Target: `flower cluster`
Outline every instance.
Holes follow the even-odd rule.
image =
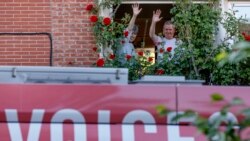
[[[163,75],[165,73],[164,69],[161,68],[156,70],[156,75]]]
[[[124,67],[128,68],[130,73],[132,74],[131,79],[137,79],[139,76],[139,72],[141,76],[144,72],[146,66],[152,65],[154,61],[154,57],[150,56],[150,52],[146,51],[138,51],[135,56],[133,56],[129,54],[116,54],[117,50],[118,49],[124,45],[126,39],[125,38],[129,36],[129,31],[125,30],[131,17],[125,13],[125,17],[118,22],[111,18],[113,18],[114,17],[104,16],[100,15],[99,12],[101,8],[100,9],[100,4],[87,4],[85,10],[89,12],[90,14],[89,20],[93,25],[93,31],[96,41],[96,45],[98,46],[93,47],[93,51],[99,55],[98,60],[97,60],[95,65],[98,67]],[[109,15],[114,15],[114,13],[110,13]],[[120,60],[124,60],[126,62],[124,62]]]
[[[153,63],[154,59],[154,57],[150,56],[150,51],[145,51],[147,52],[142,51],[138,51],[137,53],[138,57],[138,59],[144,59],[145,62],[149,63]]]
[[[171,53],[173,49],[173,47],[171,46],[165,46],[165,42],[164,41],[160,42],[157,42],[156,44],[158,47],[158,51],[156,51],[160,54],[165,55],[169,55],[167,56],[171,57]],[[163,40],[163,37],[161,37],[162,39]]]
[[[164,75],[166,72],[164,68],[161,66],[165,66],[163,65],[167,63],[170,62],[165,60],[171,60],[172,56],[173,47],[171,46],[165,46],[165,43],[163,37],[160,35],[159,35],[162,39],[161,38],[162,42],[157,42],[156,44],[158,48],[157,53],[159,54],[158,57],[159,57],[158,61],[161,60],[163,61],[159,61],[162,63],[159,63],[159,62],[155,64],[155,70],[154,74],[157,75]]]
[[[93,24],[94,23],[98,22],[99,18],[97,14],[98,14],[97,10],[99,9],[94,5],[92,4],[88,4],[88,6],[87,4],[85,10],[90,12],[93,14],[90,16],[90,20]],[[103,20],[102,21],[103,25],[107,26],[111,24],[111,22],[112,22],[110,17],[105,17],[101,19]]]
[[[165,53],[170,53],[172,51],[172,47],[170,45],[168,48],[167,46],[165,51],[164,47],[161,47],[158,52],[162,54]]]
[[[102,10],[104,5],[105,5],[109,8],[114,6],[114,4],[109,2],[115,2],[119,3],[119,0],[111,0],[107,1],[103,0],[101,5],[100,3],[96,4],[87,4],[85,10],[90,13],[89,21],[93,24],[93,33],[95,38],[96,46],[92,50],[99,55],[98,59],[95,64],[95,66],[100,67],[125,67],[129,69],[129,80],[134,80],[140,78],[145,72],[145,68],[153,62],[153,57],[149,57],[147,52],[146,54],[142,51],[138,51],[136,57],[128,54],[122,54],[124,55],[119,54],[119,49],[123,46],[125,42],[125,38],[129,36],[129,31],[125,30],[128,25],[129,21],[131,17],[127,14],[125,14],[125,17],[118,21],[115,21],[111,15],[115,15],[114,13],[110,13],[104,16],[99,13],[101,8]]]
[[[95,39],[96,45],[93,49],[94,52],[98,53],[99,56],[97,62],[96,61],[96,66],[101,67],[107,66],[106,63],[109,66],[112,66],[112,64],[116,58],[115,52],[116,53],[118,48],[122,46],[122,39],[127,36],[128,36],[128,33],[123,31],[127,26],[129,17],[122,19],[122,22],[119,22],[115,21],[111,15],[114,15],[114,13],[106,13],[106,15],[101,15],[100,13],[100,9],[104,9],[103,5],[108,3],[101,4],[103,3],[93,4],[92,3],[86,5],[85,10],[89,12],[90,14],[89,20],[93,25],[93,32]]]

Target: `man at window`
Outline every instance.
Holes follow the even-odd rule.
[[[157,46],[156,50],[157,54],[157,61],[160,62],[163,60],[163,56],[164,54],[168,54],[170,60],[174,55],[174,51],[177,46],[177,42],[176,38],[174,38],[175,31],[175,27],[173,23],[170,21],[166,21],[163,26],[163,37],[156,35],[155,32],[156,23],[160,21],[162,18],[161,16],[160,18],[161,10],[157,9],[156,11],[153,11],[152,23],[151,24],[149,34],[150,37],[153,41],[155,45],[156,46]]]

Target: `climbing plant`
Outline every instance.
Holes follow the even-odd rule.
[[[141,76],[146,75],[181,75],[186,77],[186,79],[200,79],[205,80],[207,85],[249,85],[250,83],[249,59],[234,64],[230,63],[226,64],[222,67],[218,67],[218,61],[216,57],[222,50],[227,53],[232,50],[230,41],[236,43],[240,41],[239,39],[244,39],[238,29],[242,19],[235,18],[234,11],[230,11],[223,13],[222,12],[219,6],[219,0],[210,0],[206,3],[195,3],[191,0],[177,0],[170,12],[173,17],[172,19],[176,27],[178,33],[177,38],[181,42],[175,50],[175,54],[170,61],[168,58],[168,53],[165,53],[165,57],[164,62],[152,64],[152,58],[150,58],[145,51],[142,56],[138,54],[139,57],[125,56],[126,63],[120,63],[121,56],[116,56],[115,51],[116,49],[122,46],[122,39],[127,35],[124,31],[130,18],[127,14],[121,21],[122,22],[115,21],[111,18],[115,15],[116,10],[122,2],[121,0],[103,0],[101,4],[97,1],[86,9],[91,13],[90,19],[93,24],[93,32],[96,39],[97,46],[93,50],[97,53],[103,53],[103,56],[98,59],[95,65],[99,67],[127,67],[129,70],[129,79],[132,80],[140,79]],[[225,39],[216,43],[218,39],[216,35],[218,31],[219,23],[225,28],[227,33]],[[100,10],[105,7],[113,9],[107,17],[100,15]],[[109,47],[113,50],[104,51],[99,47]]]
[[[201,79],[206,80],[206,84],[223,85],[249,85],[250,81],[248,78],[250,78],[249,72],[245,79],[238,79],[246,76],[242,70],[246,66],[246,62],[242,64],[243,63],[233,64],[227,64],[223,67],[219,67],[217,62],[215,56],[221,52],[221,50],[230,51],[231,47],[230,41],[238,42],[241,35],[238,29],[240,22],[241,24],[242,19],[238,19],[234,17],[234,12],[227,12],[223,13],[219,7],[219,0],[210,0],[206,3],[198,4],[200,3],[195,3],[191,0],[176,0],[176,4],[174,6],[170,11],[173,16],[172,20],[176,27],[178,33],[178,37],[182,42],[180,46],[176,48],[174,57],[170,60],[165,60],[164,63],[156,63],[155,69],[159,68],[163,69],[166,75],[182,75],[189,79]],[[219,24],[223,25],[227,32],[227,34],[225,39],[216,44],[218,28]]]

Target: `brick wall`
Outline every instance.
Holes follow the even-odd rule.
[[[95,46],[93,36],[90,31],[91,25],[89,22],[88,14],[84,9],[85,5],[92,1],[82,0],[1,0],[0,3],[0,65],[23,65],[48,66],[51,62],[55,66],[89,66],[96,60],[97,56],[92,50],[93,46]],[[51,34],[53,41],[53,54],[52,60],[50,63],[50,37],[44,34],[30,35],[15,35],[14,33],[42,33],[40,32]],[[13,34],[5,34],[7,33],[11,33]]]
[[[47,35],[31,35],[33,36],[27,35],[1,35],[0,38],[0,65],[25,65],[34,66],[32,65],[39,66],[46,66],[50,65],[50,41]]]
[[[91,65],[96,59],[96,55],[91,49],[94,44],[93,40],[93,36],[89,32],[91,27],[88,16],[89,16],[87,12],[84,8],[88,2],[85,0],[55,0],[51,3],[52,11],[51,9],[52,15],[52,25],[53,39],[55,44],[54,47],[55,54],[54,55],[54,65],[64,65],[71,64],[77,66],[87,65]]]

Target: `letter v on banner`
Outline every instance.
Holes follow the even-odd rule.
[[[18,118],[17,110],[15,109],[6,109],[5,111],[7,122],[8,127],[11,139],[11,141],[22,141],[24,140],[23,137],[20,126]],[[31,118],[29,130],[28,134],[27,141],[38,141],[41,129],[41,125],[45,110],[41,109],[34,109],[32,112],[32,116]]]

